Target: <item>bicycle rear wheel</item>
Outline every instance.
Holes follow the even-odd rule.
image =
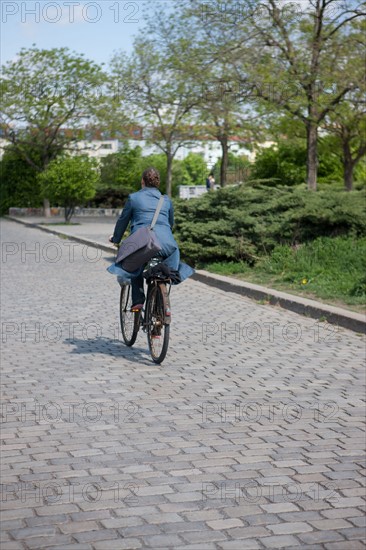
[[[164,284],[158,284],[150,287],[148,294],[146,308],[146,322],[147,336],[150,353],[152,358],[155,363],[159,364],[165,359],[169,343],[170,325],[170,318],[168,324],[166,317],[166,288]]]
[[[127,346],[131,346],[135,343],[137,336],[139,328],[140,318],[140,312],[131,312],[132,300],[132,292],[131,285],[125,285],[121,286],[120,301],[120,322],[123,339]]]

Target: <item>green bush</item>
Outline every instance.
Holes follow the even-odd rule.
[[[4,155],[0,163],[0,206],[0,215],[8,214],[9,207],[32,207],[34,208],[43,206],[43,198],[41,192],[40,185],[37,179],[38,172],[33,168],[14,151],[10,147],[5,150]]]
[[[45,171],[39,174],[38,179],[40,183],[43,194],[48,197],[53,204],[65,207],[65,220],[69,221],[73,214],[75,207],[85,204],[95,196],[96,190],[96,185],[99,180],[99,175],[98,164],[96,160],[84,156],[61,156],[50,162]]]
[[[268,185],[296,185],[302,183],[306,180],[306,149],[305,145],[293,143],[287,143],[281,142],[276,146],[272,146],[261,150],[257,155],[253,168],[251,177],[254,179],[267,180]]]
[[[330,189],[311,193],[303,187],[258,187],[240,186],[220,189],[214,193],[209,193],[199,198],[187,201],[175,199],[176,237],[180,245],[182,254],[187,260],[196,265],[221,261],[245,261],[252,265],[262,256],[269,253],[279,244],[295,245],[311,241],[319,237],[331,237],[352,234],[361,235],[366,233],[366,207],[365,194],[362,190],[349,193],[339,190]]]

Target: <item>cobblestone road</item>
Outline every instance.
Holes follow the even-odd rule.
[[[2,225],[2,359],[3,405],[2,550],[25,549],[131,549],[224,550],[296,548],[365,549],[364,506],[364,341],[356,334],[318,324],[313,320],[189,281],[172,290],[173,323],[168,357],[160,367],[151,362],[143,333],[131,350],[121,343],[118,327],[118,284],[105,270],[111,260],[94,249],[6,221]]]

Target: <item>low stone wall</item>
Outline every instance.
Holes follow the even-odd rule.
[[[73,217],[77,216],[80,217],[117,217],[120,213],[122,209],[106,208],[76,208]],[[9,209],[9,216],[20,217],[43,217],[44,213],[43,208],[19,208],[13,207]],[[54,207],[50,209],[51,217],[60,217],[64,218],[64,208],[58,208]]]

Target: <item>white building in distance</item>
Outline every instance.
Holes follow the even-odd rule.
[[[75,152],[87,154],[90,157],[100,159],[110,154],[118,152],[126,141],[132,149],[138,146],[141,147],[143,156],[162,153],[159,147],[144,139],[144,130],[140,127],[130,127],[126,131],[122,132],[117,136],[108,136],[108,134],[99,130],[88,130],[84,132],[84,139],[80,139],[74,144],[73,148]],[[222,155],[220,142],[208,137],[207,139],[201,140],[193,140],[186,145],[179,148],[175,157],[178,160],[184,160],[190,152],[201,154],[206,162],[208,171],[212,169]],[[245,155],[252,162],[254,162],[256,154],[248,145],[248,141],[242,140],[238,137],[234,137],[229,143],[229,151],[235,155]],[[0,160],[4,152],[4,148],[10,143],[6,138],[6,133],[2,129],[0,132]],[[268,141],[257,145],[254,149],[271,146],[274,142]],[[70,130],[63,130],[66,132]]]

